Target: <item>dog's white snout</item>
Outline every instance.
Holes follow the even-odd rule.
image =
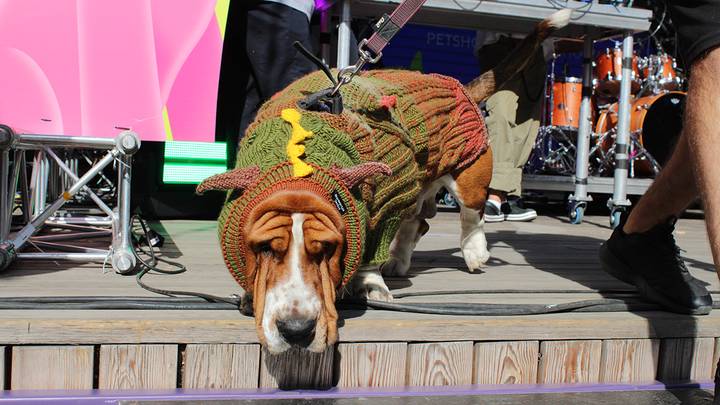
[[[267,345],[271,352],[277,353],[286,350],[292,345],[304,347],[311,345],[315,337],[315,327],[322,310],[321,298],[317,293],[305,280],[303,276],[304,272],[301,256],[304,248],[304,239],[303,230],[304,214],[297,213],[291,215],[292,221],[292,239],[288,253],[288,272],[274,287],[267,292],[263,320],[263,328]]]

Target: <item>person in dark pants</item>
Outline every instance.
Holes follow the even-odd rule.
[[[228,146],[228,167],[234,167],[237,145],[242,138],[249,124],[253,121],[260,106],[274,94],[288,85],[293,81],[318,68],[294,48],[293,43],[298,40],[307,50],[313,50],[310,38],[310,21],[314,8],[314,0],[277,0],[269,1],[243,0],[231,2],[223,54],[218,101],[218,140],[224,139]]]
[[[716,163],[720,152],[720,127],[717,122],[720,112],[720,105],[717,101],[720,87],[720,1],[716,0],[667,1],[669,12],[676,29],[683,62],[691,70],[681,137],[669,161],[629,215],[624,215],[610,238],[600,248],[600,260],[604,270],[619,279],[636,285],[643,296],[672,311],[699,315],[709,313],[712,307],[712,298],[703,284],[688,273],[673,236],[675,221],[687,206],[699,196],[704,203],[706,224],[716,271],[720,275],[720,166]],[[716,392],[715,403],[719,403],[720,376],[715,374]]]

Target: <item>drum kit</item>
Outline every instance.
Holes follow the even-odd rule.
[[[679,74],[674,58],[662,52],[644,57],[632,56],[630,131],[631,132],[629,177],[654,177],[670,156],[681,129],[685,94],[682,90],[683,80]],[[575,148],[579,126],[580,107],[582,96],[582,80],[577,77],[555,77],[555,58],[548,78],[544,118],[526,171],[537,174],[573,175],[575,171]],[[618,119],[618,100],[622,75],[622,49],[617,45],[598,54],[594,61],[593,95],[591,99],[592,130],[590,148],[589,174],[595,176],[613,176],[614,153]]]

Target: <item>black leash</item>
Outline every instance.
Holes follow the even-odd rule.
[[[334,87],[338,84],[333,76],[329,66],[306,49],[299,41],[294,41],[293,46],[307,58],[321,69],[332,83],[334,86],[309,95],[298,103],[299,107],[305,110],[312,111],[326,112],[334,114],[341,114],[343,110],[343,104],[342,97],[340,93],[331,94]]]

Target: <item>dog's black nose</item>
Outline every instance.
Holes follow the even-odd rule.
[[[279,332],[288,343],[306,347],[313,341],[316,322],[314,319],[286,319],[284,320],[278,320],[276,324]]]

